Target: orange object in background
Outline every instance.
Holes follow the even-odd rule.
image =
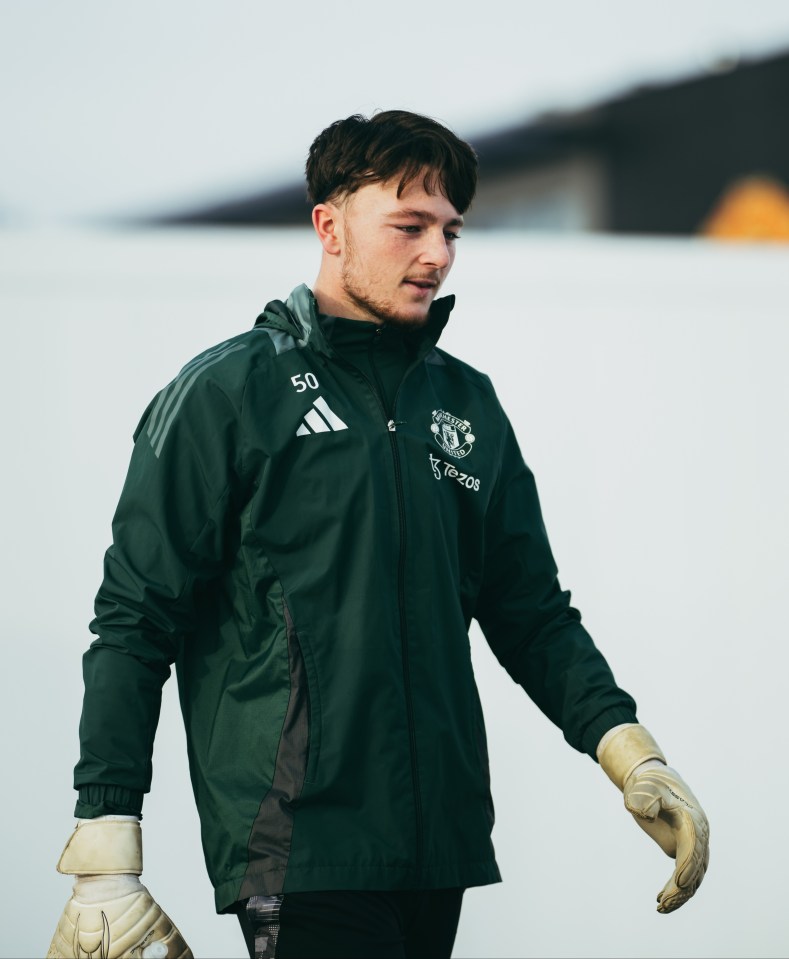
[[[709,238],[749,241],[768,241],[789,242],[789,192],[778,180],[765,176],[752,176],[737,181],[727,189],[710,215],[700,228],[700,234]]]

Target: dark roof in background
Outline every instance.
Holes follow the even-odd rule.
[[[607,170],[610,230],[682,233],[691,232],[734,176],[763,171],[789,182],[789,52],[765,58],[740,62],[723,62],[702,74],[675,82],[641,86],[584,110],[549,113],[492,134],[469,138],[480,158],[480,181],[547,166],[566,157],[583,153],[601,157]],[[146,222],[164,225],[308,225],[311,219],[303,181],[295,183]]]
[[[756,174],[768,175],[789,184],[789,52],[759,61],[749,62],[665,88],[645,88],[606,104],[600,130],[604,142],[609,186],[609,220],[612,229],[623,232],[645,231],[661,234],[682,234],[695,231],[725,190],[736,180]]]

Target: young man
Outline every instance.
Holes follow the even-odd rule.
[[[316,283],[268,305],[253,329],[198,356],[153,401],[140,422],[91,627],[98,637],[86,654],[76,829],[57,868],[78,877],[49,956],[78,956],[101,947],[104,956],[189,956],[179,932],[138,881],[142,868],[139,814],[151,780],[151,754],[163,683],[175,662],[206,860],[219,911],[238,913],[252,956],[450,956],[464,888],[500,881],[490,837],[493,822],[483,718],[471,668],[467,632],[476,617],[499,661],[576,748],[599,760],[639,822],[678,864],[659,898],[659,911],[670,912],[692,896],[706,871],[708,828],[702,809],[637,719],[633,699],[619,687],[558,582],[533,482],[488,378],[436,347],[454,298],[438,299],[477,181],[473,150],[440,124],[418,115],[395,111],[338,121],[320,134],[310,150],[306,174],[323,258]]]

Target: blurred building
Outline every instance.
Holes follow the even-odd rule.
[[[720,223],[728,222],[729,235],[757,238],[789,239],[784,225],[789,179],[789,52],[756,61],[719,61],[701,74],[676,82],[643,86],[584,110],[553,113],[471,140],[480,157],[480,184],[471,219],[475,227],[677,235],[696,234],[721,235]],[[310,213],[302,181],[283,187],[159,219],[158,223],[245,225],[307,225]],[[731,209],[733,190],[738,191],[741,216],[722,221],[716,215],[722,203]],[[744,203],[740,181],[747,183],[752,199]],[[755,201],[755,177],[766,186]]]

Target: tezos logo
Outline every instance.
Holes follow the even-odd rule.
[[[432,412],[433,421],[430,428],[438,444],[447,454],[456,458],[463,458],[470,453],[476,438],[470,431],[470,425],[469,421],[462,420],[442,410]]]

